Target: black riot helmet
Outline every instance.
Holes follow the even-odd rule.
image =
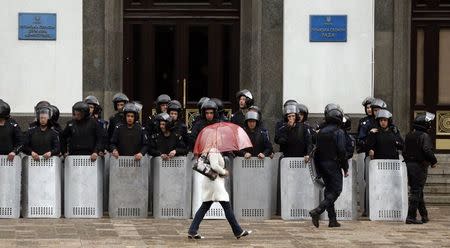
[[[89,112],[89,108],[88,104],[82,101],[75,103],[72,108],[72,114],[74,115],[76,111],[81,113],[83,115],[82,119],[88,119],[90,116]]]
[[[211,99],[208,97],[202,97],[197,103],[197,107],[199,111],[199,113],[201,112],[201,108],[203,104],[204,103],[209,100]]]
[[[96,106],[100,105],[100,103],[98,99],[96,99],[98,98],[92,95],[88,95],[90,96],[87,96],[84,100],[85,103]]]
[[[343,120],[343,112],[339,105],[335,106],[329,106],[330,104],[325,108],[325,122],[331,124],[331,123],[339,125],[341,125]],[[328,109],[326,108],[329,107]]]
[[[326,117],[327,113],[328,112],[331,110],[336,109],[343,113],[343,111],[341,107],[340,106],[340,105],[333,103],[329,103],[331,104],[327,104],[324,110],[324,114]]]
[[[287,123],[287,116],[291,114],[295,114],[296,116],[296,122],[300,121],[299,120],[299,113],[298,109],[297,104],[290,104],[285,107],[284,106],[283,113],[284,119]]]
[[[225,114],[224,113],[224,107],[223,103],[220,99],[216,98],[211,98],[210,100],[216,103],[218,109],[217,110],[219,115]]]
[[[363,101],[362,104],[365,108],[367,105],[371,105],[372,103],[375,99],[375,98],[368,96],[370,97],[366,97]]]
[[[246,109],[247,108],[254,104],[254,101],[253,96],[249,90],[245,89],[242,90],[236,93],[236,97],[238,101],[242,96],[246,97],[246,102],[245,100],[246,105]]]
[[[387,110],[385,109],[381,109],[383,110],[378,111],[376,117],[377,120],[381,118],[391,119],[392,118],[392,114]]]
[[[92,105],[94,106],[93,115],[101,115],[102,109],[102,108],[99,101],[96,96],[90,95],[84,99],[84,102],[88,104],[88,105]]]
[[[6,119],[10,118],[10,114],[11,110],[9,104],[0,99],[0,118],[5,119]]]
[[[262,114],[261,110],[258,106],[254,105],[253,105],[249,107],[248,111],[250,112],[254,111],[252,112],[257,112],[259,116],[260,121],[262,118]]]
[[[158,122],[159,123],[163,121],[166,123],[166,128],[167,130],[171,130],[173,126],[173,124],[172,119],[168,113],[161,113],[157,115],[156,116],[155,118]],[[159,130],[159,125],[158,128]]]
[[[40,109],[38,108],[47,107],[51,105],[48,101],[44,100],[43,100],[41,101],[40,101],[36,104],[34,108],[36,114],[37,112]]]
[[[435,114],[434,114],[427,112],[426,113],[418,115],[414,120],[413,123],[413,128],[417,130],[426,131],[430,130],[432,126],[431,125],[432,122],[435,118]]]
[[[371,105],[372,111],[374,108],[385,109],[387,108],[387,104],[381,99],[377,98],[372,101]]]
[[[308,116],[309,112],[309,111],[306,105],[299,103],[298,105],[297,103],[298,112],[303,114],[304,118],[303,117],[303,122],[307,121]]]
[[[245,120],[244,121],[246,126],[247,126],[247,122],[250,120],[255,120],[257,122],[257,126],[260,122],[260,116],[258,112],[252,111],[248,111],[245,116]]]
[[[171,100],[168,104],[168,112],[173,111],[177,111],[179,114],[182,110],[182,106],[181,103],[177,100]]]
[[[375,99],[375,98],[368,96],[370,97],[366,97],[363,101],[362,104],[364,107],[364,108],[366,115],[369,115],[367,111],[367,106],[372,104]]]
[[[212,100],[208,100],[203,103],[201,109],[201,116],[206,119],[206,116],[205,111],[208,110],[213,110],[214,112],[214,117],[217,118],[218,116],[218,108],[217,104],[213,101]]]
[[[132,113],[134,114],[135,122],[138,122],[139,120],[139,109],[137,105],[134,103],[130,102],[126,104],[125,105],[123,110],[124,116],[124,120],[126,123],[126,117],[127,113]]]
[[[170,96],[166,94],[162,94],[158,96],[156,100],[156,104],[158,105],[163,104],[168,104],[171,100]]]
[[[284,108],[289,105],[297,105],[298,103],[296,100],[290,99],[284,102],[286,103],[283,104],[283,108]]]
[[[162,94],[158,96],[155,102],[156,104],[156,111],[158,114],[162,112],[161,105],[164,104],[168,104],[171,100],[170,96],[166,94]]]
[[[43,115],[47,115],[48,117],[47,126],[51,126],[53,122],[51,120],[52,114],[53,116],[52,110],[50,106],[46,106],[48,107],[42,107],[38,109],[37,108],[36,115],[36,119],[39,124],[40,122],[40,116]]]
[[[349,131],[351,130],[352,122],[352,121],[350,116],[346,114],[344,114],[342,122],[342,129]]]
[[[124,94],[120,92],[114,95],[112,100],[114,108],[117,111],[118,110],[117,105],[117,103],[122,102],[126,103],[129,102],[129,98]]]
[[[52,115],[51,113],[51,118],[50,118],[53,124],[56,124],[58,121],[60,116],[60,112],[58,108],[56,106],[52,105],[49,106],[50,110],[51,108]]]

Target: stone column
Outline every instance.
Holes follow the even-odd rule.
[[[107,118],[113,113],[112,96],[116,93],[122,90],[122,77],[123,55],[123,0],[105,0],[105,18],[104,25],[105,33],[105,63],[104,67],[105,79],[104,100],[103,102],[105,119]]]
[[[375,97],[379,97],[385,100],[394,117],[395,124],[399,127],[404,135],[409,129],[410,125],[410,52],[411,4],[409,0],[376,0],[375,3],[375,83]]]
[[[262,113],[266,126],[269,130],[272,140],[276,120],[279,118],[282,104],[282,89],[283,35],[283,1],[279,0],[246,0],[241,2],[241,37],[240,60],[240,89],[247,88],[253,93],[256,100],[256,104],[262,108]]]
[[[105,4],[105,0],[84,0],[83,3],[83,76],[83,98],[89,95],[93,95],[99,98],[99,102],[103,102],[104,89],[105,83],[105,75],[104,71],[105,65],[105,32],[104,28],[105,18],[105,11],[104,13]]]

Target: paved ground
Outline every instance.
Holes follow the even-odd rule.
[[[36,219],[0,220],[0,247],[146,247],[322,247],[326,245],[334,247],[450,247],[450,207],[429,207],[431,222],[424,225],[406,225],[402,223],[382,222],[374,222],[363,220],[348,222],[342,222],[343,226],[339,228],[331,229],[327,227],[327,222],[322,221],[319,229],[314,228],[309,221],[285,221],[277,219],[261,222],[242,222],[243,227],[255,231],[251,236],[238,240],[234,238],[226,221],[207,220],[202,223],[200,232],[207,238],[197,241],[188,240],[186,235],[190,220],[157,220],[153,219],[119,220],[106,218],[89,220],[59,219],[53,220]]]

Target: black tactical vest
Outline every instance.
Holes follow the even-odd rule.
[[[403,155],[405,156],[404,158],[406,162],[412,161],[417,162],[421,162],[425,161],[425,157],[423,153],[422,146],[419,141],[420,136],[422,136],[424,132],[418,131],[412,131],[406,135],[405,142],[405,150]]]

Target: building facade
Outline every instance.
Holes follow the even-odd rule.
[[[0,59],[0,80],[1,98],[12,103],[13,112],[20,118],[30,118],[35,103],[41,99],[47,99],[61,108],[63,113],[70,113],[70,107],[75,101],[92,94],[99,98],[104,107],[106,117],[113,112],[111,100],[114,94],[121,91],[144,104],[144,116],[150,113],[157,95],[166,93],[179,100],[189,109],[195,109],[195,102],[202,96],[218,97],[224,100],[227,110],[236,108],[234,92],[243,88],[251,90],[263,112],[263,117],[271,130],[280,116],[283,102],[291,97],[310,106],[313,121],[320,121],[323,105],[329,101],[342,104],[345,110],[357,119],[363,115],[362,100],[369,95],[385,99],[396,123],[405,134],[410,127],[409,123],[416,113],[427,110],[438,113],[435,135],[437,149],[444,153],[450,150],[450,76],[447,69],[450,47],[450,0],[394,0],[342,1],[338,4],[331,0],[310,1],[300,0],[107,0],[62,1],[44,0],[15,2],[0,10],[2,31],[0,38],[3,42]],[[17,15],[21,12],[57,13],[57,41],[23,41],[17,39]],[[343,43],[310,43],[308,31],[310,15],[347,15],[347,41]]]

